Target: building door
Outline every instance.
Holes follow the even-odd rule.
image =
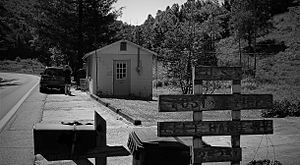
[[[113,92],[114,96],[129,96],[130,92],[130,60],[114,60],[113,63]]]

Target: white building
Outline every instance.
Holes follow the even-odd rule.
[[[86,54],[83,58],[87,61],[86,66],[87,64],[87,77],[89,89],[89,93],[98,94],[101,96],[122,97],[136,97],[146,99],[152,99],[152,65],[154,57],[158,55],[154,52],[129,41],[125,40],[121,40]]]

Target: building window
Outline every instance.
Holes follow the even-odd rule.
[[[125,62],[117,62],[116,65],[116,80],[125,80],[127,77],[127,63]]]
[[[126,51],[127,49],[127,43],[125,42],[121,42],[120,45],[120,51]]]

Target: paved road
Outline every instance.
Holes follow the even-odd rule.
[[[4,82],[0,83],[0,103],[1,107],[0,112],[0,121],[8,112],[35,84],[39,81],[39,77],[37,76],[24,74],[8,73],[0,73],[0,78],[2,78]]]

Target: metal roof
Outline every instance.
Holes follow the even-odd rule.
[[[100,51],[108,48],[118,43],[123,42],[127,42],[129,44],[139,48],[156,56],[157,56],[159,55],[155,52],[145,48],[139,45],[124,39],[123,39],[121,40],[120,40],[111,44],[105,46],[101,48],[90,52],[84,55],[85,56],[81,59],[84,59],[93,54],[94,54],[95,51]]]

